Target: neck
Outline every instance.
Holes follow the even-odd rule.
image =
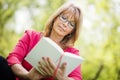
[[[63,38],[63,37],[56,35],[58,34],[52,34],[51,32],[50,38],[58,44],[60,44],[60,43]]]

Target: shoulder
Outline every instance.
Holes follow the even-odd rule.
[[[27,34],[31,36],[36,36],[42,34],[42,32],[38,32],[34,30],[25,30],[25,34]]]
[[[69,47],[67,48],[63,51],[68,52],[78,55],[80,55],[80,51],[76,48],[73,47]]]
[[[29,38],[36,39],[38,39],[42,37],[43,33],[41,32],[40,32],[33,30],[25,30],[24,34],[25,33],[28,37],[29,35]]]
[[[28,41],[26,42],[33,46],[41,39],[43,33],[41,32],[40,32],[33,30],[25,30],[24,35],[22,39],[23,40]]]

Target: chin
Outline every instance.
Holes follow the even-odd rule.
[[[58,29],[56,33],[61,36],[65,36],[63,32],[59,30]]]

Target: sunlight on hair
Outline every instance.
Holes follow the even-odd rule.
[[[68,0],[65,4],[67,5],[72,4],[76,6],[81,9],[82,6],[83,8],[83,5],[82,5],[80,0]]]

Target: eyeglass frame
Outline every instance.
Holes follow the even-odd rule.
[[[68,27],[72,29],[74,29],[76,25],[74,23],[73,27],[71,24],[73,23],[66,18],[67,19],[63,19],[63,15],[65,14],[60,14],[59,17],[60,20],[65,23],[68,22]]]

